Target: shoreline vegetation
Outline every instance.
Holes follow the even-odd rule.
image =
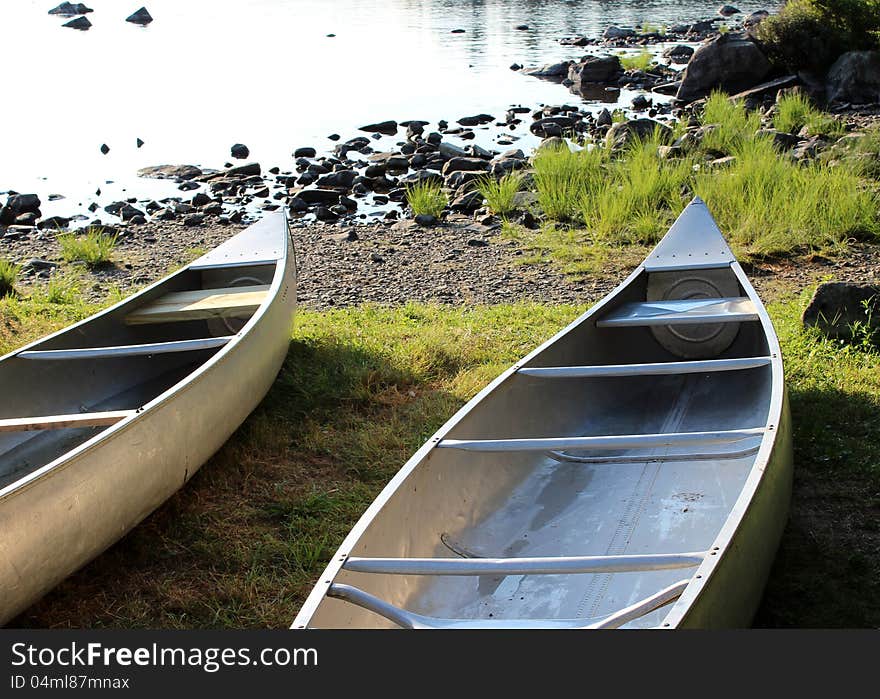
[[[773,627],[876,627],[880,622],[880,529],[880,349],[870,313],[842,341],[802,324],[802,315],[818,282],[836,280],[880,284],[880,83],[861,69],[880,57],[878,0],[794,0],[777,15],[749,16],[728,32],[715,26],[610,28],[601,39],[569,37],[560,41],[601,50],[579,61],[522,71],[537,78],[552,79],[585,99],[591,90],[643,89],[630,109],[596,110],[580,104],[511,109],[503,121],[479,114],[427,133],[423,122],[374,124],[362,130],[372,134],[405,128],[407,137],[394,152],[375,152],[367,136],[341,142],[325,157],[312,148],[297,149],[295,173],[266,173],[255,163],[216,173],[165,165],[187,195],[171,202],[116,202],[120,224],[96,220],[87,232],[68,233],[69,219],[41,220],[37,195],[10,193],[0,221],[0,354],[82,319],[240,230],[246,198],[291,211],[297,244],[314,243],[319,252],[304,256],[305,300],[297,316],[288,360],[266,400],[213,459],[182,490],[121,541],[14,621],[17,626],[286,627],[340,540],[397,469],[426,438],[484,385],[599,299],[618,276],[643,258],[694,194],[703,197],[743,264],[761,273],[757,281],[783,345],[795,430],[795,491],[791,517],[755,626]],[[451,143],[492,121],[541,137],[533,154],[514,148],[503,153]],[[418,268],[430,265],[472,292],[497,276],[511,294],[436,293],[441,284]],[[661,101],[657,87],[685,95],[702,74],[700,96]],[[369,227],[356,217],[368,206],[385,207]],[[34,258],[32,246],[49,239],[54,258]],[[668,66],[652,45],[672,38]],[[329,254],[343,261],[334,269],[318,258]],[[546,282],[541,286],[515,283],[517,276]],[[733,69],[748,64],[751,79]]]

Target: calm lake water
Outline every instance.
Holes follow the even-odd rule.
[[[590,50],[558,45],[558,38],[578,34],[596,37],[607,25],[673,24],[712,17],[721,3],[696,0],[569,1],[556,0],[153,0],[146,4],[155,22],[142,28],[123,20],[141,5],[117,0],[91,0],[91,29],[84,32],[60,27],[67,19],[46,14],[56,0],[17,0],[3,3],[0,27],[0,53],[7,71],[3,118],[3,148],[0,160],[0,190],[60,192],[69,198],[56,207],[69,215],[100,187],[107,202],[132,186],[137,168],[164,163],[190,163],[205,167],[222,168],[233,142],[245,143],[262,166],[292,167],[292,149],[310,144],[321,151],[334,145],[326,136],[336,132],[346,139],[357,135],[357,126],[387,119],[453,120],[484,111],[501,117],[511,104],[578,102],[564,87],[510,71],[513,62],[528,66],[577,57]],[[170,185],[140,179],[136,186],[138,196],[160,196]],[[743,12],[774,8],[775,3],[736,3]],[[111,148],[106,156],[99,149],[104,142]]]

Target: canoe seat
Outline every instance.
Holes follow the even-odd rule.
[[[37,360],[57,360],[90,359],[144,356],[182,352],[198,351],[222,347],[231,340],[232,336],[142,344],[83,348],[60,349],[54,350],[31,350],[20,352],[17,356],[22,359]]]
[[[745,297],[718,297],[626,303],[595,322],[597,327],[634,327],[680,325],[715,323],[728,323],[759,320],[759,316],[753,302]]]
[[[125,324],[132,325],[236,317],[248,317],[254,313],[267,297],[270,286],[266,285],[209,289],[169,293],[127,314]]]

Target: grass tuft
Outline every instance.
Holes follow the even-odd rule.
[[[61,248],[62,258],[68,262],[81,261],[91,266],[97,266],[111,261],[117,241],[118,235],[106,235],[102,228],[90,228],[80,235],[72,232],[60,234],[57,239]]]
[[[806,127],[809,133],[815,135],[841,136],[845,131],[842,123],[838,120],[816,108],[805,95],[797,93],[784,96],[779,101],[777,107],[777,113],[774,117],[774,127],[780,131],[791,133],[798,133],[802,128]]]
[[[414,216],[423,215],[428,215],[439,218],[448,203],[448,198],[439,183],[428,181],[406,187],[406,198]]]
[[[519,172],[510,172],[497,180],[488,176],[477,180],[476,187],[492,211],[501,216],[505,216],[515,210],[515,196],[520,190],[525,176]]]
[[[15,289],[15,285],[20,271],[20,266],[5,258],[0,258],[0,298],[14,293]]]

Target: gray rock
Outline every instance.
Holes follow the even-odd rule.
[[[678,64],[687,63],[693,55],[695,51],[692,47],[685,44],[677,44],[663,51],[663,56],[671,59],[672,62]]]
[[[826,80],[826,90],[828,103],[837,103],[866,104],[880,102],[880,51],[852,51],[842,54],[829,69]]]
[[[297,193],[296,197],[309,204],[336,204],[339,200],[339,194],[336,190],[314,189],[307,189]]]
[[[602,56],[588,56],[581,61],[570,65],[567,78],[572,81],[574,89],[579,90],[588,85],[592,86],[597,83],[607,83],[618,79],[623,72],[619,57],[615,55],[606,55]]]
[[[741,34],[727,33],[698,48],[685,69],[676,97],[683,102],[689,102],[704,96],[714,89],[721,89],[731,93],[739,92],[762,82],[771,69],[771,64],[755,42]]]
[[[183,222],[185,226],[190,227],[199,226],[203,224],[205,220],[205,216],[202,214],[193,214],[186,217]]]
[[[87,30],[93,25],[85,16],[81,16],[69,21],[62,25],[64,27],[71,28],[83,31]]]
[[[312,147],[302,147],[295,150],[293,154],[293,158],[314,158],[316,155],[316,149]]]
[[[534,67],[522,70],[523,74],[541,78],[561,79],[568,77],[571,61],[564,61],[558,63],[548,64],[538,67]]]
[[[350,189],[353,183],[358,174],[352,170],[341,170],[322,176],[316,181],[316,185],[320,188],[327,189],[325,188]]]
[[[492,122],[494,119],[493,115],[483,114],[465,117],[457,120],[460,125],[469,127],[472,126],[481,125]]]
[[[446,142],[440,142],[438,146],[439,153],[446,158],[464,157],[468,157],[468,153],[465,149]]]
[[[483,204],[483,196],[477,191],[471,191],[458,195],[449,206],[452,211],[463,213],[471,213],[480,208]]]
[[[427,227],[435,226],[438,220],[435,216],[427,214],[420,214],[414,217],[415,222],[420,226]],[[384,261],[380,259],[379,261]]]
[[[601,37],[604,39],[613,39],[628,38],[636,36],[636,30],[629,28],[622,28],[612,25],[605,29]]]
[[[596,126],[611,126],[613,123],[613,118],[611,113],[607,108],[603,108],[596,117]]]
[[[51,271],[58,267],[59,264],[39,258],[31,258],[21,265],[23,270],[32,270],[36,272]]]
[[[459,171],[479,171],[484,172],[489,170],[489,164],[483,159],[479,158],[457,157],[451,159],[445,163],[442,169],[442,174],[447,175],[452,172]]]
[[[205,206],[213,201],[210,196],[203,192],[199,192],[192,198],[190,203],[195,207],[200,207]]]
[[[153,21],[153,19],[148,11],[145,7],[142,7],[125,19],[125,21],[143,26],[147,25]]]
[[[93,10],[82,3],[77,3],[63,2],[54,8],[49,10],[47,14],[54,15],[58,15],[68,17],[72,17],[77,15],[81,15],[93,12]]]
[[[606,143],[615,150],[624,148],[635,140],[643,140],[651,137],[655,131],[658,131],[662,142],[668,142],[672,140],[673,131],[670,127],[651,119],[641,118],[614,124],[606,135]]]
[[[201,169],[192,165],[159,165],[143,168],[137,171],[137,176],[142,177],[164,179],[190,180],[203,174]]]
[[[64,229],[68,227],[70,223],[70,218],[57,215],[41,219],[36,222],[37,229],[47,229],[51,230]]]
[[[741,12],[739,9],[731,5],[726,4],[721,6],[718,10],[718,14],[724,17],[729,17],[733,15]]]
[[[875,333],[880,331],[880,286],[839,282],[820,284],[804,312],[802,318],[804,325],[817,327],[829,336],[841,339],[853,339],[853,328],[858,324],[863,324]]]
[[[571,117],[559,116],[551,116],[533,122],[530,126],[531,133],[537,136],[544,138],[554,136],[559,137],[572,130],[575,124],[575,120]]]
[[[387,135],[396,135],[398,128],[397,121],[391,120],[381,122],[359,127],[359,130],[371,133],[377,133]]]
[[[238,159],[246,159],[250,154],[249,148],[245,144],[237,143],[232,145],[230,149],[231,157]]]

